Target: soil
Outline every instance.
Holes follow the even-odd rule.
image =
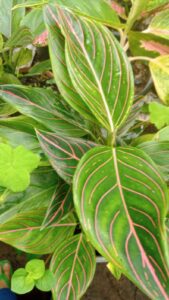
[[[106,267],[106,264],[98,264],[95,276],[92,284],[85,295],[82,300],[137,300],[148,300],[148,298],[144,295],[127,279],[123,277],[118,281],[113,277]],[[3,243],[0,243],[0,260],[4,259],[8,259],[12,265],[14,270],[20,267],[24,267],[27,259],[25,254],[20,254],[13,248]],[[51,300],[50,293],[43,293],[35,289],[31,293],[24,295],[18,296],[18,300],[35,300],[39,299],[44,300]]]

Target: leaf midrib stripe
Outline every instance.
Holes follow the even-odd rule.
[[[164,297],[165,300],[168,300],[168,297],[164,289],[155,272],[154,269],[151,264],[140,241],[135,230],[133,223],[126,204],[121,183],[120,176],[118,168],[118,164],[117,159],[116,150],[114,147],[112,151],[112,156],[114,163],[115,170],[116,174],[117,182],[119,189],[120,194],[125,212],[128,220],[131,231],[131,232],[135,238],[137,244],[139,249],[140,249],[142,259],[143,259],[147,266],[150,271],[151,274],[159,289]]]
[[[96,73],[92,63],[84,46],[81,42],[74,29],[67,18],[62,12],[59,8],[61,18],[64,17],[69,27],[77,40],[83,51],[85,55],[89,65],[91,69],[96,81],[102,97],[103,102],[107,115],[108,118],[111,131],[112,132],[114,132],[114,127],[111,116],[108,105],[107,104],[106,98],[99,79]]]

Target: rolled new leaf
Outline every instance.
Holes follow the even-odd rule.
[[[161,300],[168,300],[169,276],[169,263],[167,237],[165,223],[165,219],[168,209],[168,192],[167,187],[152,160],[141,150],[129,147],[113,149],[109,147],[102,146],[92,149],[83,156],[77,168],[74,178],[74,201],[76,210],[83,228],[88,238],[94,246],[108,261],[114,265],[140,288],[152,299]]]

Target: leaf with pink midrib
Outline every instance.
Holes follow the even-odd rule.
[[[165,219],[168,208],[168,193],[167,188],[157,168],[149,156],[142,151],[134,148],[121,148],[113,149],[103,146],[90,150],[81,160],[77,168],[74,178],[74,201],[76,210],[83,228],[87,236],[96,249],[111,263],[114,265],[131,280],[151,298],[162,300],[168,300],[169,269],[168,264],[169,259],[168,254],[167,236],[165,224]]]

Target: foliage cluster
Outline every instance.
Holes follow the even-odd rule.
[[[169,219],[168,215],[169,199],[168,192],[169,174],[169,0],[127,0],[123,1],[93,0],[1,0],[0,23],[0,205],[0,240],[28,253],[42,255],[51,254],[50,270],[47,276],[42,261],[28,262],[25,269],[17,270],[13,278],[13,290],[20,293],[30,291],[35,285],[44,291],[49,289],[46,278],[54,275],[52,292],[54,300],[80,299],[86,291],[94,276],[96,264],[95,250],[105,258],[109,269],[118,280],[123,273],[151,299],[168,300],[169,290],[169,252],[168,237]],[[40,55],[47,52],[45,58]]]

